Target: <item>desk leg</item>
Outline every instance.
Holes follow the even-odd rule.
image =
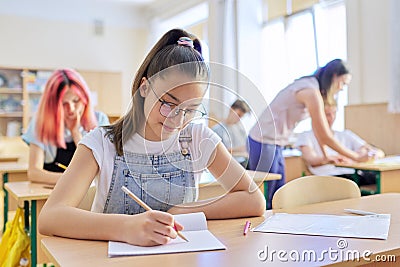
[[[36,223],[36,212],[37,214],[36,205],[36,200],[32,200],[31,203],[31,224],[29,224],[30,212],[30,208],[29,201],[24,201],[24,209],[25,229],[29,234],[31,242],[31,266],[36,266],[37,264],[37,244]]]
[[[4,222],[3,229],[3,233],[5,232],[6,228],[6,224],[8,220],[8,192],[4,187],[5,183],[9,182],[8,181],[8,173],[3,173],[3,184],[4,202],[4,211],[3,218]]]
[[[28,233],[30,233],[30,229],[29,225],[30,225],[29,221],[30,211],[29,201],[24,201],[24,221],[25,231]]]
[[[358,169],[357,171],[357,168],[353,174],[351,174],[351,178],[358,186],[360,182],[359,181],[359,175],[357,173]]]
[[[381,193],[381,173],[382,172],[378,171],[376,173],[376,193],[379,194]]]
[[[36,200],[32,200],[31,203],[31,225],[30,229],[31,245],[31,266],[36,266],[37,264],[37,202]]]

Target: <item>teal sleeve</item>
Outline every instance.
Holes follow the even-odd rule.
[[[34,144],[38,146],[42,149],[45,150],[44,145],[42,142],[38,141],[37,136],[35,132],[35,128],[36,122],[35,118],[32,118],[25,133],[21,136],[23,141],[29,145],[32,144]]]
[[[95,114],[96,112],[96,117],[98,122],[98,126],[100,126],[109,125],[110,123],[107,115],[102,112],[96,111]]]

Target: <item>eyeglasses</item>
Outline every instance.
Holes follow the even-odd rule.
[[[161,103],[159,111],[161,115],[167,118],[173,118],[177,116],[178,116],[182,111],[183,113],[184,120],[189,120],[198,119],[203,117],[207,115],[203,105],[201,104],[200,103],[200,108],[204,109],[202,111],[198,109],[180,109],[178,105],[164,100],[159,97],[154,90],[150,82],[150,80],[148,80],[149,84],[149,86],[154,94],[158,99],[159,102]]]

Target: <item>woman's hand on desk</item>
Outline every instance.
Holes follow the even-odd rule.
[[[142,246],[154,246],[163,244],[167,244],[171,239],[175,239],[177,236],[177,231],[183,230],[183,226],[178,223],[174,221],[174,217],[170,214],[165,212],[153,210],[136,215],[131,216],[132,219],[127,220],[123,227],[124,231],[124,241],[131,244]]]
[[[360,153],[358,153],[358,156],[356,161],[359,162],[366,162],[374,159],[374,156],[371,154],[367,152],[369,151],[363,151]]]
[[[363,154],[367,153],[370,158],[371,159],[373,160],[385,157],[385,153],[380,149],[372,146],[368,144],[365,144],[358,152],[359,154]]]
[[[337,164],[349,164],[355,162],[365,162],[371,160],[372,158],[368,153],[364,152],[362,153],[356,153],[359,155],[353,160],[351,159],[342,155],[329,156],[326,158],[328,161],[328,163]]]

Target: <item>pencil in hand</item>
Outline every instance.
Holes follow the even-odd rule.
[[[65,170],[67,169],[67,166],[64,165],[60,163],[56,162],[54,164],[59,167]]]
[[[139,198],[132,192],[127,188],[128,187],[123,186],[120,188],[130,197],[143,208],[147,211],[153,210],[148,205]],[[175,225],[174,228],[176,231],[178,236],[180,237],[187,242],[189,241],[181,232],[177,231]]]

